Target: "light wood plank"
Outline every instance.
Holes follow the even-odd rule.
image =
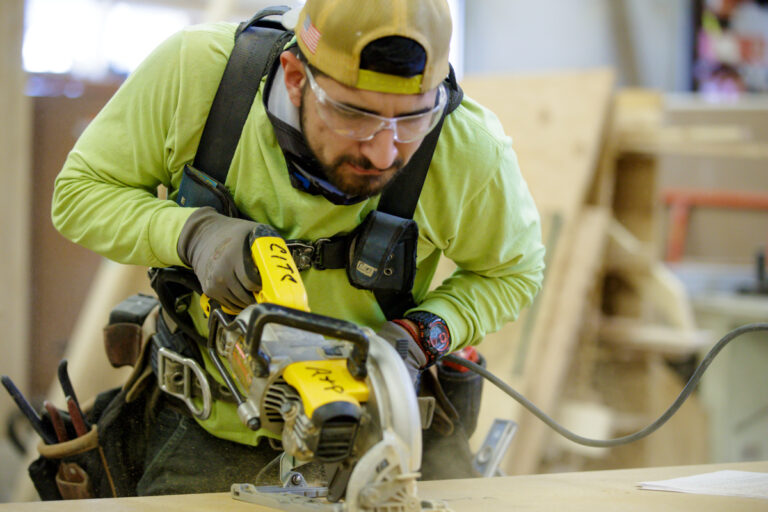
[[[675,478],[725,470],[768,472],[768,461],[759,462],[667,467],[606,471],[583,472],[462,480],[419,482],[419,496],[424,499],[441,500],[455,512],[479,512],[520,510],[537,511],[567,510],[572,512],[633,511],[677,512],[682,511],[725,510],[730,512],[765,511],[766,500],[640,490],[637,482]],[[202,512],[257,512],[274,510],[234,500],[226,493],[51,502],[0,504],[0,512]]]
[[[27,378],[29,335],[29,286],[31,271],[29,260],[30,193],[31,181],[29,165],[30,155],[30,134],[31,114],[29,102],[24,93],[26,77],[22,69],[21,51],[22,45],[24,0],[3,0],[0,4],[0,154],[2,158],[2,170],[3,184],[0,190],[0,235],[3,245],[3,252],[0,276],[3,292],[0,296],[0,332],[4,333],[0,339],[0,373],[10,376],[22,390],[28,390]],[[0,400],[0,420],[4,425],[7,414],[16,407],[11,400]]]
[[[541,210],[562,212],[566,218],[573,217],[585,201],[594,175],[605,130],[614,82],[614,73],[609,70],[590,70],[579,72],[557,72],[532,75],[482,75],[464,77],[461,85],[467,95],[495,112],[508,134],[512,137],[522,170],[536,201]]]
[[[525,367],[520,391],[543,411],[553,413],[557,405],[579,337],[586,310],[587,298],[598,281],[603,259],[610,214],[606,209],[591,207],[584,209],[580,217],[570,245],[565,250],[561,249],[561,261],[555,260],[553,278],[546,292],[549,304],[544,315],[539,318],[533,339],[532,352]],[[511,448],[506,467],[509,474],[526,474],[536,472],[544,448],[548,427],[527,411],[517,417],[519,429]]]

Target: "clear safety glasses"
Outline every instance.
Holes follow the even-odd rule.
[[[317,99],[317,109],[319,116],[327,126],[337,134],[360,141],[366,141],[371,139],[382,130],[392,130],[395,140],[401,143],[413,142],[424,137],[438,124],[447,101],[447,93],[443,83],[438,87],[435,105],[429,109],[415,114],[393,117],[386,117],[361,110],[334,100],[317,84],[308,66],[304,66],[312,90]]]

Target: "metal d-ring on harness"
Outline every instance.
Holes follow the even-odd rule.
[[[212,404],[212,400],[210,388],[207,378],[200,365],[193,359],[184,357],[164,347],[160,347],[157,352],[157,371],[159,387],[163,391],[183,401],[195,417],[206,420],[210,415]],[[175,363],[182,367],[180,383],[181,391],[175,391],[168,383],[169,363]],[[193,395],[193,375],[201,387],[202,406],[197,407],[192,399]],[[178,371],[175,375],[179,375]]]
[[[210,416],[213,400],[235,402],[234,398],[227,386],[219,384],[204,368],[203,361],[197,343],[190,340],[204,340],[182,317],[189,305],[190,293],[181,296],[179,289],[201,291],[192,271],[183,268],[159,269],[152,268],[149,273],[152,286],[155,290],[162,307],[157,319],[156,330],[150,342],[150,363],[161,390],[185,403],[193,415],[199,419],[204,420]],[[195,399],[201,400],[201,405],[196,405]]]

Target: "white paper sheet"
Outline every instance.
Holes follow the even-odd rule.
[[[768,473],[723,470],[715,472],[660,481],[639,482],[640,489],[680,492],[698,494],[716,495],[768,499]]]

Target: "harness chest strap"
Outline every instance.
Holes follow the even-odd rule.
[[[329,269],[338,269],[345,268],[348,260],[349,246],[351,236],[341,235],[330,238],[323,238],[312,241],[300,240],[287,240],[286,244],[297,267],[300,272],[313,268],[320,270]]]

